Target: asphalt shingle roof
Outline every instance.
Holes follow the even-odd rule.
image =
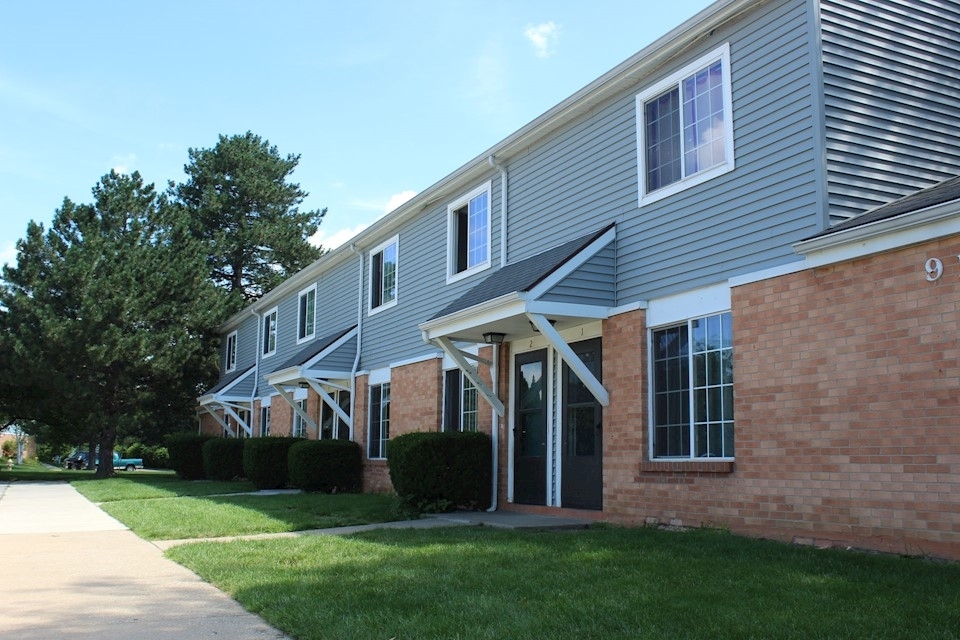
[[[347,333],[354,329],[355,325],[351,325],[319,340],[312,342],[299,352],[293,356],[280,366],[276,371],[281,371],[288,368],[302,365],[329,347]]]
[[[814,235],[804,239],[804,241],[822,237],[902,215],[940,204],[960,199],[960,176],[957,176],[875,208]]]
[[[446,316],[510,293],[528,291],[599,237],[614,225],[609,226],[552,248],[541,253],[501,268],[432,317],[431,320]]]

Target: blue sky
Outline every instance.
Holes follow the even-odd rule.
[[[310,194],[303,208],[329,208],[316,241],[332,247],[376,220],[398,203],[433,184],[709,5],[709,0],[593,2],[558,0],[417,1],[401,2],[357,0],[341,2],[166,0],[162,2],[40,0],[2,3],[0,50],[0,263],[15,259],[14,245],[31,219],[48,225],[65,197],[90,203],[92,186],[111,169],[139,173],[163,190],[168,180],[181,181],[189,149],[214,147],[219,136],[254,132],[278,147],[281,154],[300,154],[300,164],[291,178]]]

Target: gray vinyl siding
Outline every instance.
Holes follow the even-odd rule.
[[[256,363],[257,351],[257,320],[251,316],[251,318],[243,321],[237,329],[237,359],[235,371],[241,371],[248,368]],[[232,332],[228,332],[222,336],[220,352],[221,360],[221,380],[234,372],[225,372],[227,337]]]
[[[228,391],[225,395],[230,396],[243,397],[248,398],[252,396],[254,389],[255,380],[253,375],[251,374]]]
[[[360,368],[367,370],[383,368],[395,363],[436,354],[440,350],[423,342],[418,326],[487,277],[500,265],[500,183],[499,172],[492,172],[488,176],[476,181],[450,197],[438,202],[395,234],[399,237],[397,305],[373,314],[368,314],[370,277],[368,259],[364,260],[363,342]],[[486,182],[491,179],[491,268],[480,272],[448,285],[446,281],[447,259],[447,205]],[[369,244],[387,241],[393,234],[386,234]]]
[[[918,0],[820,0],[821,11],[826,138],[830,212],[835,223],[960,173],[960,137],[957,133],[960,109],[960,4],[954,2],[922,2]]]
[[[317,313],[314,340],[321,339],[339,330],[355,325],[357,321],[357,307],[359,258],[344,261],[317,278]],[[278,320],[277,349],[274,354],[261,360],[258,395],[265,396],[276,391],[265,382],[265,377],[276,370],[307,346],[310,342],[297,343],[297,329],[299,293],[309,285],[305,285],[278,302]],[[348,369],[352,368],[352,358]]]
[[[616,292],[616,251],[612,242],[608,247],[602,250],[596,255],[541,297],[542,300],[578,304],[612,307],[617,305]]]
[[[629,90],[510,164],[509,262],[515,261],[611,221],[618,221],[617,250],[618,304],[657,297],[724,280],[728,277],[796,260],[791,244],[821,229],[822,213],[818,198],[811,58],[810,7],[801,0],[782,3],[768,3],[715,33],[680,59],[674,59]],[[638,209],[636,94],[724,42],[730,42],[736,170]]]
[[[356,338],[350,340],[317,363],[314,368],[323,370],[344,371],[350,371],[353,367],[356,351]]]

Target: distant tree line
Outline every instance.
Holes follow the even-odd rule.
[[[237,311],[322,255],[323,250],[307,241],[317,230],[327,210],[299,211],[307,193],[289,179],[299,161],[299,155],[281,156],[276,147],[248,131],[245,135],[221,136],[213,149],[190,149],[185,181],[159,193],[136,172],[124,175],[111,171],[92,188],[92,203],[79,204],[65,198],[48,229],[32,220],[17,247],[17,262],[3,268],[0,290],[0,419],[29,426],[50,444],[83,442],[100,449],[100,460],[109,461],[118,436],[134,436],[145,442],[157,442],[165,433],[195,428],[196,398],[217,379],[219,325]],[[96,470],[99,478],[113,474],[108,461]]]

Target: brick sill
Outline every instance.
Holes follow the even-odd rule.
[[[688,461],[644,461],[640,463],[640,473],[699,473],[722,474],[731,474],[734,470],[734,461],[713,461],[692,460]]]

